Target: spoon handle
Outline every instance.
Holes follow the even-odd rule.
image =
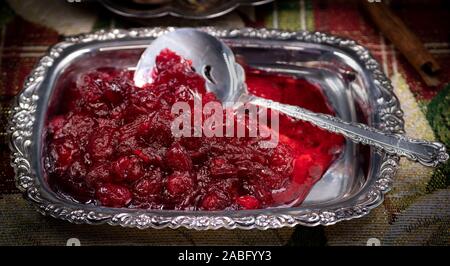
[[[387,133],[364,124],[347,122],[333,116],[319,113],[315,113],[300,107],[281,103],[258,97],[250,96],[249,102],[253,104],[276,110],[298,119],[309,122],[314,125],[325,130],[342,135],[354,142],[369,145],[382,150],[390,154],[404,156],[412,161],[416,161],[426,166],[430,166],[434,167],[441,163],[445,162],[450,156],[446,153],[446,147],[441,143],[415,139],[410,138],[400,134],[395,134]]]

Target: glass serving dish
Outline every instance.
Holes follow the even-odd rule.
[[[343,151],[312,189],[301,206],[288,206],[255,210],[219,211],[189,211],[112,208],[78,203],[62,197],[53,192],[47,183],[43,159],[46,120],[61,103],[60,96],[64,87],[81,73],[103,66],[114,66],[120,68],[133,68],[139,59],[140,55],[151,40],[174,28],[141,28],[139,29],[102,31],[71,37],[53,46],[37,65],[28,78],[13,110],[9,128],[11,135],[12,165],[15,169],[17,185],[42,214],[76,223],[96,224],[101,223],[142,228],[184,227],[194,229],[240,228],[247,229],[256,228],[260,229],[277,228],[300,224],[309,226],[328,225],[366,215],[383,201],[383,196],[391,187],[392,179],[398,167],[399,157],[386,154],[375,149],[346,141]],[[317,32],[293,32],[251,28],[231,30],[211,28],[199,28],[220,38],[230,46],[236,55],[252,67],[267,71],[297,76],[319,85],[336,115],[348,121],[363,122],[387,132],[403,133],[402,111],[392,89],[391,83],[381,71],[379,65],[366,49],[354,41]]]

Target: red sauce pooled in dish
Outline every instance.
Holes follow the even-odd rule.
[[[261,138],[247,137],[173,137],[170,126],[175,117],[171,112],[173,103],[182,101],[192,104],[195,93],[202,94],[203,104],[212,101],[217,101],[214,95],[206,92],[204,79],[193,71],[190,62],[165,49],[157,58],[153,83],[142,88],[133,86],[133,71],[110,68],[101,68],[82,75],[78,81],[66,88],[60,113],[49,120],[47,127],[46,166],[49,184],[56,192],[80,202],[115,207],[193,210],[254,209],[283,205],[293,201],[300,203],[336,157],[343,145],[343,138],[334,134],[326,132],[301,121],[297,121],[280,114],[279,144],[274,148],[264,148],[259,145]],[[298,105],[317,112],[333,114],[318,88],[305,80],[247,69],[247,85],[251,93],[285,103]]]

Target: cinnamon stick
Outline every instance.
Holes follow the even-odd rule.
[[[421,77],[428,86],[438,86],[440,83],[436,76],[437,72],[441,69],[437,62],[424,46],[417,36],[409,29],[399,17],[392,12],[388,6],[381,2],[370,2],[367,0],[362,0],[362,4],[373,21],[379,29],[394,45],[405,57],[408,61],[415,69],[419,73]]]

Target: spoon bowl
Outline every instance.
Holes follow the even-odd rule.
[[[233,103],[237,101],[239,96],[244,93],[246,89],[245,82],[245,74],[241,66],[236,63],[234,55],[230,48],[213,36],[204,32],[189,28],[182,28],[168,33],[161,36],[152,42],[142,55],[138,63],[134,76],[134,81],[136,86],[141,87],[148,83],[152,83],[152,72],[156,65],[155,60],[162,50],[168,49],[187,59],[191,60],[195,71],[203,76],[206,81],[207,90],[213,92],[222,103]]]

